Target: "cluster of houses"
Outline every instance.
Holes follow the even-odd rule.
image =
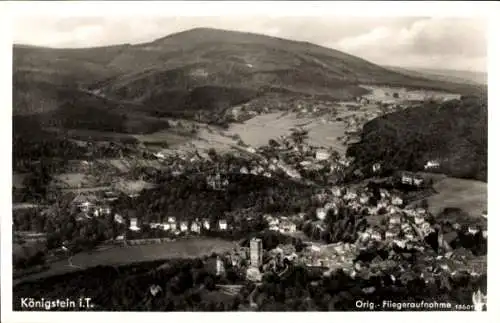
[[[417,187],[422,187],[425,183],[425,181],[423,177],[417,174],[405,172],[403,172],[399,175],[399,179],[401,183],[402,184]]]
[[[210,220],[206,218],[200,219],[196,219],[191,221],[183,220],[179,220],[175,217],[169,216],[165,222],[160,223],[156,223],[152,222],[147,225],[152,229],[158,229],[171,232],[176,235],[178,235],[182,233],[199,234],[203,231],[217,230],[221,231],[225,231],[229,229],[229,227],[226,219],[219,219],[217,222],[215,227],[211,224]],[[138,219],[134,217],[130,219],[130,223],[129,230],[134,231],[140,231],[141,227],[138,223]],[[119,215],[115,215],[115,221],[120,223],[124,223],[124,219]]]
[[[297,227],[295,222],[291,218],[282,216],[283,217],[277,217],[270,215],[265,215],[264,218],[268,225],[269,230],[278,232],[283,233],[294,233],[297,231]]]
[[[227,178],[223,178],[220,173],[216,173],[218,174],[207,176],[207,185],[210,187],[215,190],[222,190],[226,188],[229,184],[229,182]]]
[[[74,198],[71,203],[77,209],[79,213],[77,217],[79,221],[86,219],[84,218],[90,219],[94,217],[98,217],[110,215],[112,211],[109,203],[117,199],[116,193],[112,192],[104,192],[104,196],[102,199],[94,195],[79,195]]]
[[[261,147],[262,155],[268,154],[273,156],[266,161],[254,170],[249,173],[262,174],[269,177],[276,173],[285,174],[289,177],[298,179],[301,178],[301,171],[324,170],[329,174],[332,174],[340,172],[349,166],[353,162],[352,158],[341,157],[331,148],[327,149],[322,147],[316,147],[303,142],[296,142],[289,136],[282,136],[275,140],[273,145]],[[242,169],[246,172],[248,170]]]
[[[304,249],[304,251],[299,255],[298,261],[309,267],[319,267],[325,269],[324,274],[328,275],[337,270],[341,269],[350,273],[354,266],[354,262],[359,250],[356,244],[352,244],[339,242],[333,244],[321,245],[312,243]]]

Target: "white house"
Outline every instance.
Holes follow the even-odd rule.
[[[404,249],[406,246],[406,241],[402,239],[395,239],[394,238],[393,243],[399,247]]]
[[[321,251],[321,247],[319,245],[313,244],[310,246],[310,250],[314,252],[319,252]]]
[[[430,234],[434,231],[428,222],[424,222],[420,227],[420,229],[423,235],[426,236]]]
[[[209,230],[210,228],[210,221],[207,219],[202,219],[202,222],[204,229]]]
[[[377,209],[386,208],[388,205],[386,201],[379,201],[377,204]]]
[[[352,200],[356,199],[358,195],[356,195],[358,194],[352,191],[348,191],[344,197],[345,200]]]
[[[420,215],[418,215],[414,217],[414,220],[415,224],[419,226],[423,224],[425,221],[424,217]]]
[[[413,232],[405,232],[405,237],[407,240],[411,240],[410,241],[415,239],[415,236]]]
[[[370,197],[368,195],[364,194],[360,196],[359,201],[362,204],[367,204],[369,201]]]
[[[170,230],[171,224],[169,223],[163,223],[161,227],[162,229],[162,230],[166,231]]]
[[[435,160],[431,160],[427,161],[426,165],[424,165],[424,169],[428,170],[429,169],[434,169],[439,167],[440,165],[439,161]]]
[[[201,229],[201,228],[200,224],[196,221],[195,221],[191,223],[191,232],[200,233]]]
[[[361,243],[368,241],[370,237],[370,233],[366,231],[364,232],[358,232],[359,238],[358,238],[360,242],[363,242]]]
[[[269,217],[267,220],[269,226],[278,226],[279,224],[279,219],[273,217]]]
[[[318,160],[326,160],[330,158],[331,154],[326,150],[318,150],[317,152],[316,150],[315,158]]]
[[[312,163],[312,162],[308,160],[304,160],[300,162],[300,165],[304,167],[310,166]]]
[[[175,217],[171,217],[171,216],[167,218],[167,222],[170,223],[176,223],[176,218]]]
[[[269,225],[269,230],[274,231],[279,231],[280,229],[278,225],[271,225],[270,227]]]
[[[323,208],[317,208],[316,211],[316,216],[318,220],[324,220],[326,217],[327,213],[325,209]]]
[[[141,229],[138,226],[138,222],[137,217],[136,219],[135,217],[130,219],[130,225],[129,229],[133,231],[138,231]]]
[[[296,226],[294,223],[287,221],[280,223],[279,228],[280,226],[279,231],[282,233],[291,233],[296,232]]]
[[[389,220],[389,224],[392,225],[397,226],[395,225],[400,225],[402,223],[401,218],[399,215],[392,215],[394,216],[390,216]]]
[[[222,219],[218,221],[220,231],[221,230],[227,230],[227,221],[224,219]]]
[[[421,178],[414,178],[413,181],[414,185],[419,186],[421,186],[423,184],[424,180]]]
[[[114,221],[121,224],[124,223],[124,220],[122,216],[118,214],[115,214],[114,217]]]
[[[388,190],[384,189],[380,189],[380,194],[381,198],[389,198],[390,196],[390,194]]]
[[[380,171],[381,169],[381,164],[379,163],[375,163],[374,165],[373,163],[372,170],[375,174],[376,173]]]
[[[341,188],[339,187],[335,187],[333,188],[332,189],[332,194],[337,197],[343,196],[342,195],[343,193]]]
[[[286,169],[285,170],[286,174],[291,177],[294,178],[301,178],[300,173],[295,170],[293,170],[288,168]]]
[[[402,175],[401,180],[401,181],[403,184],[407,184],[411,185],[413,182],[413,178],[407,175]]]
[[[389,230],[388,229],[385,233],[385,238],[388,239],[392,239],[396,238],[399,234],[399,232],[397,230],[393,229]]]
[[[408,223],[406,222],[401,225],[401,229],[405,234],[412,233],[413,233],[413,229],[411,225]]]
[[[391,201],[393,205],[397,205],[398,206],[403,204],[403,202],[402,198],[398,196],[394,196],[392,199],[392,201]]]
[[[423,208],[417,208],[416,210],[417,214],[424,215],[426,214],[426,210]]]
[[[159,223],[151,223],[149,224],[150,228],[154,229],[156,228],[160,228],[162,225]]]
[[[163,159],[161,160],[165,159],[165,156],[160,152],[156,152],[158,153],[154,153],[153,156],[159,159]]]
[[[474,235],[480,231],[477,228],[469,226],[468,229],[468,233]]]
[[[175,222],[173,223],[169,223],[170,229],[172,231],[176,231],[177,229],[177,223]]]
[[[240,173],[243,174],[248,174],[249,172],[247,168],[245,167],[243,167],[240,169]]]
[[[158,293],[162,291],[161,287],[157,285],[153,285],[151,286],[150,287],[150,292],[152,296],[156,296]]]
[[[393,205],[392,205],[388,207],[388,210],[390,214],[396,214],[400,209]]]
[[[370,238],[376,241],[380,241],[382,240],[382,236],[381,233],[377,231],[373,231],[370,235]]]

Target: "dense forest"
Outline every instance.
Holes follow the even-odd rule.
[[[216,220],[224,217],[224,213],[242,209],[253,208],[256,213],[277,213],[290,214],[305,211],[313,205],[313,198],[315,188],[304,185],[288,180],[278,180],[261,176],[238,174],[229,174],[227,178],[229,183],[228,187],[223,190],[214,190],[208,186],[204,177],[175,177],[162,182],[161,187],[145,191],[133,202],[125,197],[116,203],[116,208],[125,210],[132,209],[143,217],[144,221],[160,221],[165,220],[167,214],[171,216],[176,216],[180,219],[191,220],[198,218],[208,218],[212,220]]]
[[[436,171],[455,177],[476,179],[486,182],[487,174],[487,105],[483,98],[476,97],[462,97],[461,100],[453,100],[442,103],[428,102],[420,107],[411,108],[382,116],[367,123],[363,128],[360,142],[350,145],[346,155],[356,158],[356,166],[362,168],[371,165],[376,162],[383,161],[383,169],[388,170],[398,170],[421,171],[428,160],[437,160],[440,164]]]

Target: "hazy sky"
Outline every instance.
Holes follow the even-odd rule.
[[[307,41],[353,54],[378,64],[385,65],[482,71],[487,71],[487,27],[484,21],[471,18],[422,18],[410,17],[400,18],[390,17],[384,18],[362,17],[290,17],[235,16],[231,17],[121,17],[75,17],[59,19],[35,17],[15,19],[13,32],[14,42],[18,43],[57,47],[86,47],[125,43],[147,42],[176,32],[196,27],[208,27],[253,32],[296,40]]]

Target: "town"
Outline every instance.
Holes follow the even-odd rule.
[[[13,310],[22,311],[21,298],[91,298],[93,311],[358,311],[357,301],[367,304],[390,302],[441,302],[480,311],[486,307],[487,255],[487,85],[415,70],[397,69],[306,41],[210,28],[193,28],[145,43],[71,49],[14,45],[12,231]]]

